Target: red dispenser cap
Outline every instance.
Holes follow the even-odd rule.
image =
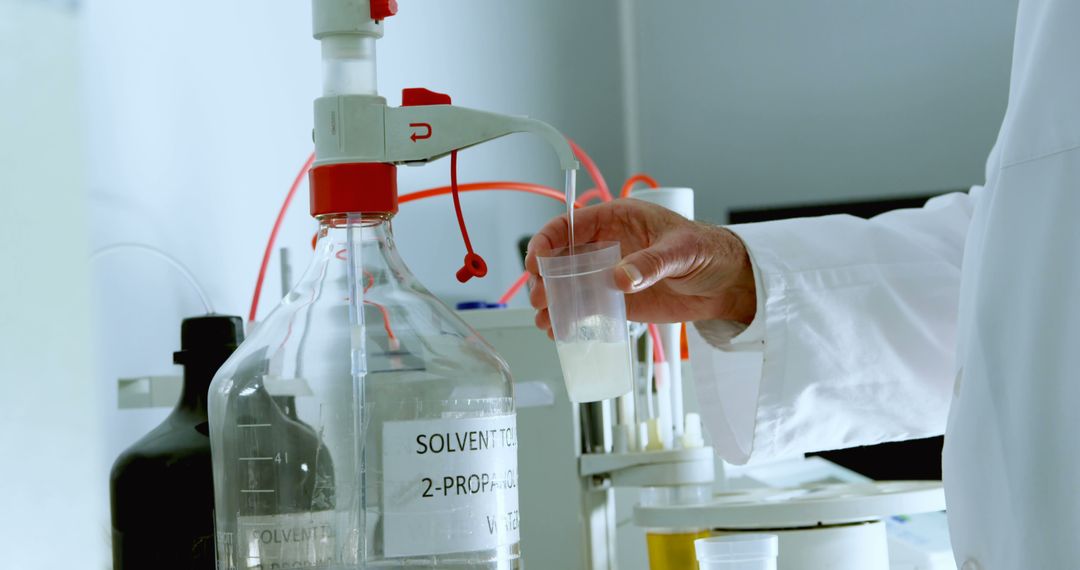
[[[398,210],[398,198],[396,180],[396,166],[388,163],[344,163],[318,166],[311,169],[309,176],[310,188],[310,212],[314,216],[355,212],[395,214]]]

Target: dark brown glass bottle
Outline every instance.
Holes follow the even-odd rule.
[[[208,315],[183,320],[181,331],[181,350],[174,354],[174,362],[184,367],[183,390],[177,406],[164,422],[122,453],[113,466],[110,480],[114,570],[213,570],[215,566],[212,469],[207,414],[207,392],[214,374],[243,339],[242,319],[234,316]]]

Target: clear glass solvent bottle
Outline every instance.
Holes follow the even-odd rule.
[[[317,213],[320,226],[313,260],[299,282],[222,367],[211,384],[209,412],[214,474],[218,557],[220,570],[291,568],[397,568],[520,569],[516,422],[511,379],[506,365],[490,346],[414,278],[395,248],[389,214]]]

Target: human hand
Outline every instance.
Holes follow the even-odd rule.
[[[634,321],[662,323],[715,319],[733,320],[748,324],[753,320],[756,310],[756,291],[750,259],[744,244],[733,232],[724,228],[691,221],[661,206],[634,199],[621,199],[575,210],[575,241],[582,244],[599,241],[618,241],[624,258],[615,268],[615,284],[627,294],[627,318]],[[546,297],[536,258],[568,245],[568,227],[566,214],[547,223],[530,241],[525,266],[533,275],[530,302],[537,311],[536,325],[552,335]]]

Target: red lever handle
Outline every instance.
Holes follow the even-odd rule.
[[[370,5],[370,15],[373,20],[380,21],[395,15],[398,10],[398,6],[396,0],[371,0]]]
[[[405,88],[402,92],[402,107],[438,105],[449,105],[452,103],[450,95],[429,90],[425,88]]]

